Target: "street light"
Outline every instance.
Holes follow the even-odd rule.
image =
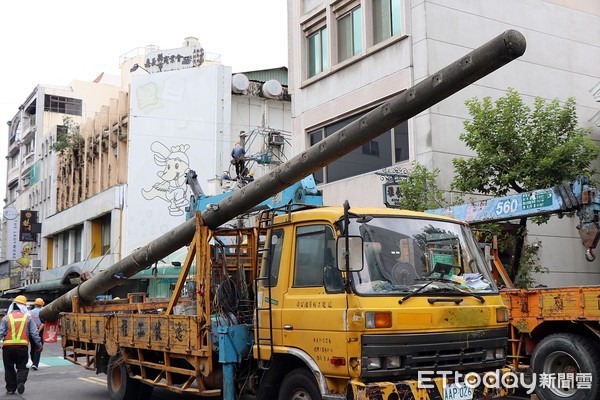
[[[137,63],[136,63],[130,68],[130,72],[134,72],[139,68],[150,74],[150,72],[143,67]]]

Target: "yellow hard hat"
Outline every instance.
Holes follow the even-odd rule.
[[[41,298],[36,298],[34,302],[34,304],[40,306],[44,306],[45,304],[44,300]]]
[[[26,297],[23,295],[18,295],[14,300],[14,302],[24,305],[26,305],[27,301]]]

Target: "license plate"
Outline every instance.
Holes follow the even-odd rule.
[[[444,395],[443,400],[473,400],[473,388],[470,387],[464,384],[455,384],[457,383],[446,386],[444,389]]]

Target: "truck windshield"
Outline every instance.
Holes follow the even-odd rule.
[[[396,294],[404,296],[413,292],[422,293],[440,292],[459,294],[463,292],[483,294],[497,292],[487,264],[468,227],[462,224],[435,220],[400,217],[380,216],[370,218],[352,219],[349,225],[350,234],[362,236],[364,243],[364,268],[359,272],[354,272],[352,278],[354,289],[357,294],[370,295],[385,295]]]

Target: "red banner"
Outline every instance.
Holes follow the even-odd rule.
[[[56,322],[44,322],[44,326],[43,330],[42,339],[44,343],[53,343],[57,342],[59,329],[58,325],[59,321],[54,321]]]

